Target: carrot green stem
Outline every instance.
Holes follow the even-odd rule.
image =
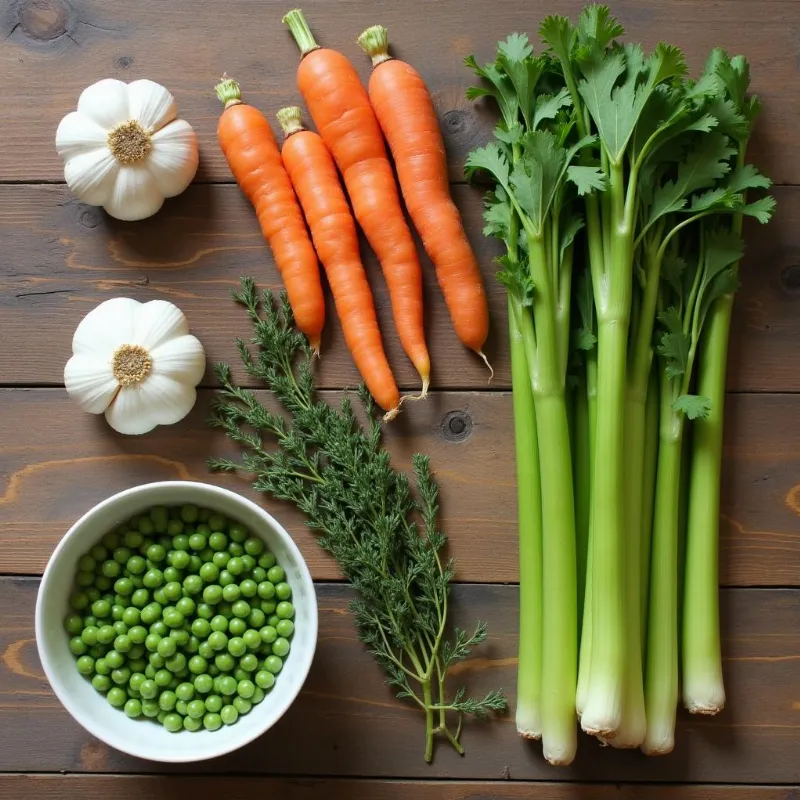
[[[224,76],[215,87],[216,93],[221,103],[227,108],[232,105],[238,104],[242,102],[241,97],[241,91],[239,83],[234,79]]]
[[[284,133],[287,138],[293,134],[305,130],[302,121],[302,114],[301,110],[297,105],[280,109],[276,114],[277,119]]]
[[[358,43],[366,53],[372,60],[373,67],[376,67],[383,62],[392,59],[388,52],[388,40],[387,29],[381,25],[376,25],[368,28],[358,37]]]
[[[299,48],[303,57],[319,47],[300,8],[289,11],[281,20],[287,25]]]

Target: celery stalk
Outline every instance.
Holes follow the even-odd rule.
[[[729,293],[717,299],[709,312],[698,368],[698,392],[711,400],[708,418],[695,421],[690,480],[686,551],[682,662],[683,668],[683,702],[692,713],[717,714],[725,705],[720,645],[718,584],[719,508],[727,353],[733,298]]]
[[[537,739],[541,737],[542,612],[541,515],[541,495],[536,421],[530,375],[524,343],[518,320],[521,313],[525,313],[509,293],[509,328],[516,454],[518,498],[519,560],[520,567],[519,608],[520,613],[516,723],[518,731],[523,737]]]
[[[641,604],[641,642],[643,655],[646,643],[646,628],[648,608],[650,564],[650,553],[653,523],[659,436],[659,391],[658,364],[651,369],[647,392],[645,415],[645,427],[642,512],[641,566],[640,570],[641,580],[640,600]]]

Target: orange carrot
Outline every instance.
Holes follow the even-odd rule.
[[[393,172],[378,123],[366,92],[353,65],[345,56],[334,50],[319,48],[300,10],[296,8],[284,17],[303,55],[297,74],[298,85],[317,128],[343,176],[356,218],[380,262],[389,290],[396,328],[405,351],[423,380],[423,397],[429,384],[430,360],[424,336],[421,267],[412,235],[405,220]]]
[[[300,107],[287,107],[277,113],[278,120],[286,136],[282,149],[282,159],[304,212],[318,256],[326,272],[348,347],[370,392],[378,404],[387,412],[395,412],[400,402],[399,392],[384,351],[372,294],[360,256],[357,230],[332,157],[320,136],[302,127]]]
[[[357,41],[371,58],[374,67],[369,83],[369,97],[394,159],[405,204],[433,264],[456,332],[463,344],[475,351],[486,360],[482,350],[488,334],[489,315],[482,277],[476,258],[468,240],[458,211],[450,195],[445,149],[430,92],[419,73],[410,65],[389,56],[387,32],[384,26],[374,26],[363,32]]]
[[[308,338],[313,351],[318,352],[325,313],[325,306],[317,257],[307,231],[303,215],[281,158],[279,149],[266,117],[254,107],[242,103],[240,88],[236,81],[224,78],[216,87],[217,95],[225,107],[218,124],[218,137],[220,145],[238,184],[255,208],[262,231],[269,243],[286,288],[297,326]]]

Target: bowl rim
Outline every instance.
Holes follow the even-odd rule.
[[[72,718],[90,734],[114,749],[135,757],[162,763],[190,763],[214,759],[238,750],[267,732],[283,717],[302,691],[314,658],[318,641],[318,600],[314,583],[308,566],[298,546],[283,525],[257,503],[229,489],[201,481],[174,480],[145,483],[117,492],[96,504],[75,521],[61,538],[49,558],[38,587],[35,609],[35,639],[40,662],[51,689]],[[312,644],[304,661],[297,666],[301,673],[295,694],[282,696],[281,702],[276,706],[272,720],[263,728],[258,728],[250,735],[225,745],[225,737],[220,739],[221,747],[212,754],[197,757],[170,754],[165,752],[157,757],[141,751],[136,746],[126,747],[109,741],[102,726],[95,725],[92,717],[83,713],[67,692],[61,691],[53,669],[48,667],[47,659],[41,657],[44,641],[44,598],[48,584],[67,541],[97,512],[129,496],[146,493],[156,488],[183,488],[191,486],[218,496],[226,496],[232,501],[245,506],[260,516],[270,525],[291,553],[301,574],[301,581],[311,587],[311,614],[306,624],[310,626]]]

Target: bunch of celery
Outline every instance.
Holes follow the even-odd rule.
[[[741,218],[746,215],[767,223],[775,203],[768,195],[748,203],[746,191],[766,189],[770,183],[743,159],[757,103],[745,97],[749,82],[748,62],[715,49],[699,79],[689,79],[681,51],[663,43],[647,55],[639,45],[618,43],[623,31],[604,6],[587,6],[575,26],[564,17],[548,17],[539,29],[544,45],[537,56],[526,35],[513,34],[499,44],[495,61],[481,67],[471,56],[466,63],[483,81],[467,95],[492,97],[501,111],[493,141],[469,154],[466,174],[488,173],[495,185],[487,197],[485,233],[505,242],[499,277],[508,293],[520,511],[520,646],[517,723],[521,735],[542,739],[547,760],[569,764],[576,752],[576,712],[585,731],[613,745],[660,753],[672,749],[678,692],[678,598],[682,484],[688,495],[683,641],[684,699],[690,710],[712,713],[723,704],[717,612],[717,521],[725,360],[732,298],[741,250]],[[695,428],[690,452],[684,438],[687,418]]]

